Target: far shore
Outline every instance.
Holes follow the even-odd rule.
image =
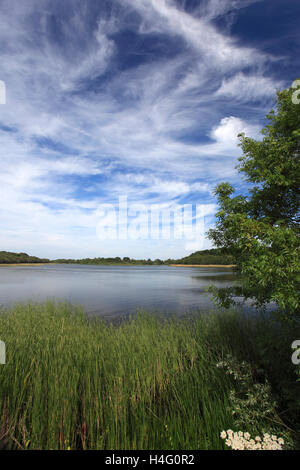
[[[168,266],[175,267],[195,267],[216,268],[224,267],[225,268],[232,268],[237,266],[235,265],[198,265],[190,264],[192,265],[184,264],[172,264]]]
[[[191,265],[185,264],[171,264],[167,266],[174,267],[193,267],[197,268],[201,267],[206,268],[232,268],[237,266],[235,265],[222,265],[218,264],[214,265],[205,265],[189,264]],[[34,267],[43,266],[52,264],[58,264],[60,263],[55,263],[51,262],[51,263],[8,263],[5,264],[1,262],[0,267]],[[108,265],[127,266],[135,266],[139,264],[129,264],[131,263],[123,264],[112,263]],[[75,263],[73,264],[77,264],[79,263]],[[103,264],[99,264],[100,266]],[[73,263],[68,263],[71,264]]]
[[[30,267],[31,266],[42,266],[50,264],[51,263],[19,263],[13,264],[8,263],[4,264],[0,264],[0,267],[11,267],[26,266]]]

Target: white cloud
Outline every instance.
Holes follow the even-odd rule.
[[[112,255],[117,245],[99,245],[96,235],[95,211],[101,202],[112,202],[120,195],[126,194],[132,201],[171,204],[180,199],[193,198],[194,202],[210,204],[212,186],[222,178],[236,179],[235,158],[238,154],[236,134],[243,132],[256,137],[259,129],[243,116],[232,115],[222,108],[224,97],[236,104],[272,95],[272,89],[279,84],[266,76],[265,67],[273,58],[261,51],[240,45],[237,40],[220,32],[210,21],[217,16],[242,7],[242,2],[209,1],[208,8],[192,16],[176,7],[174,2],[163,0],[121,0],[119,10],[112,9],[112,15],[94,18],[95,30],[90,30],[90,18],[85,7],[79,8],[77,2],[68,2],[67,6],[54,2],[3,0],[0,7],[1,77],[7,85],[7,105],[0,108],[1,170],[0,178],[1,242],[3,247],[26,250],[44,256],[75,256]],[[130,26],[144,41],[147,34],[158,32],[164,36],[166,44],[175,38],[182,44],[170,57],[155,55],[143,64],[122,69],[118,62],[118,45],[113,35]],[[185,248],[183,243],[170,246],[143,244],[148,256],[170,256]],[[67,14],[67,20],[59,22],[61,41],[51,32],[54,11],[58,16]],[[128,245],[122,248],[124,256],[134,254],[135,248]],[[141,20],[130,21],[130,9],[138,13]],[[44,146],[37,144],[42,137],[50,140]],[[1,131],[1,125],[13,128],[13,132]],[[101,78],[106,72],[111,74],[102,84]]]
[[[225,36],[218,32],[214,26],[203,19],[194,17],[182,10],[179,10],[172,1],[166,0],[140,0],[137,2],[134,0],[124,0],[135,9],[139,11],[142,16],[144,21],[140,30],[143,33],[164,32],[169,34],[181,36],[195,51],[199,52],[206,61],[210,63],[211,67],[217,67],[223,71],[255,63],[263,63],[266,58],[266,55],[254,49],[246,47],[239,47],[234,40],[230,37]],[[218,11],[222,12],[226,11],[228,7],[224,7],[224,2],[221,2],[221,7],[218,7]],[[217,10],[211,2],[212,11]]]
[[[222,119],[218,126],[214,127],[210,134],[210,137],[215,140],[222,150],[222,152],[228,152],[231,148],[234,152],[236,150],[238,142],[238,134],[245,133],[249,137],[258,138],[259,134],[259,126],[249,124],[237,117],[231,116]]]
[[[248,6],[258,2],[263,1],[264,0],[209,0],[200,5],[199,14],[207,20],[211,20],[227,14],[227,13],[231,13],[236,11],[240,9],[248,7]]]
[[[275,88],[282,88],[284,84],[279,82],[276,82],[271,78],[258,75],[247,75],[241,72],[228,79],[223,79],[220,88],[216,91],[216,96],[220,97],[224,96],[237,101],[250,102],[257,100],[268,100],[273,97]]]

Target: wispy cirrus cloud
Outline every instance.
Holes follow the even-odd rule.
[[[231,26],[239,17],[239,12],[261,2],[257,1],[211,0],[200,2],[192,10],[187,2],[164,0],[131,0],[94,2],[73,0],[65,2],[28,0],[21,3],[16,0],[3,0],[0,5],[0,78],[7,84],[7,105],[0,107],[1,173],[1,245],[4,249],[27,250],[43,256],[69,256],[118,255],[118,250],[127,251],[116,244],[100,244],[97,238],[95,216],[98,205],[104,202],[115,201],[120,194],[127,195],[134,202],[171,204],[189,202],[213,205],[212,187],[223,179],[239,181],[235,166],[239,152],[236,135],[241,132],[256,137],[275,88],[285,86],[286,82],[270,72],[270,66],[277,61],[276,55],[242,41],[228,29],[218,27],[216,21],[222,16]],[[149,256],[165,256],[166,246],[148,242],[138,248]],[[177,242],[172,248],[175,256],[185,252],[184,242]],[[128,245],[128,255],[134,255],[135,247]]]

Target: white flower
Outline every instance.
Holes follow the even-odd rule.
[[[247,432],[243,433],[242,431],[234,432],[231,430],[226,431],[222,431],[220,435],[222,439],[226,439],[225,442],[226,445],[234,450],[282,450],[282,445],[284,444],[284,440],[281,438],[278,439],[275,435],[270,436],[268,433],[264,434],[263,440],[258,436],[255,437],[255,439],[250,439],[251,435]]]

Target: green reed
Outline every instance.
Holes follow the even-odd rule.
[[[0,436],[10,448],[27,449],[221,449],[225,446],[220,438],[220,431],[234,427],[232,411],[228,405],[229,392],[233,385],[233,379],[215,366],[227,353],[244,354],[249,346],[251,326],[247,319],[233,312],[225,313],[200,314],[187,318],[161,318],[142,311],[115,325],[100,319],[88,318],[77,307],[48,302],[43,304],[21,304],[0,313],[0,339],[6,342],[7,356],[6,365],[0,365]]]

